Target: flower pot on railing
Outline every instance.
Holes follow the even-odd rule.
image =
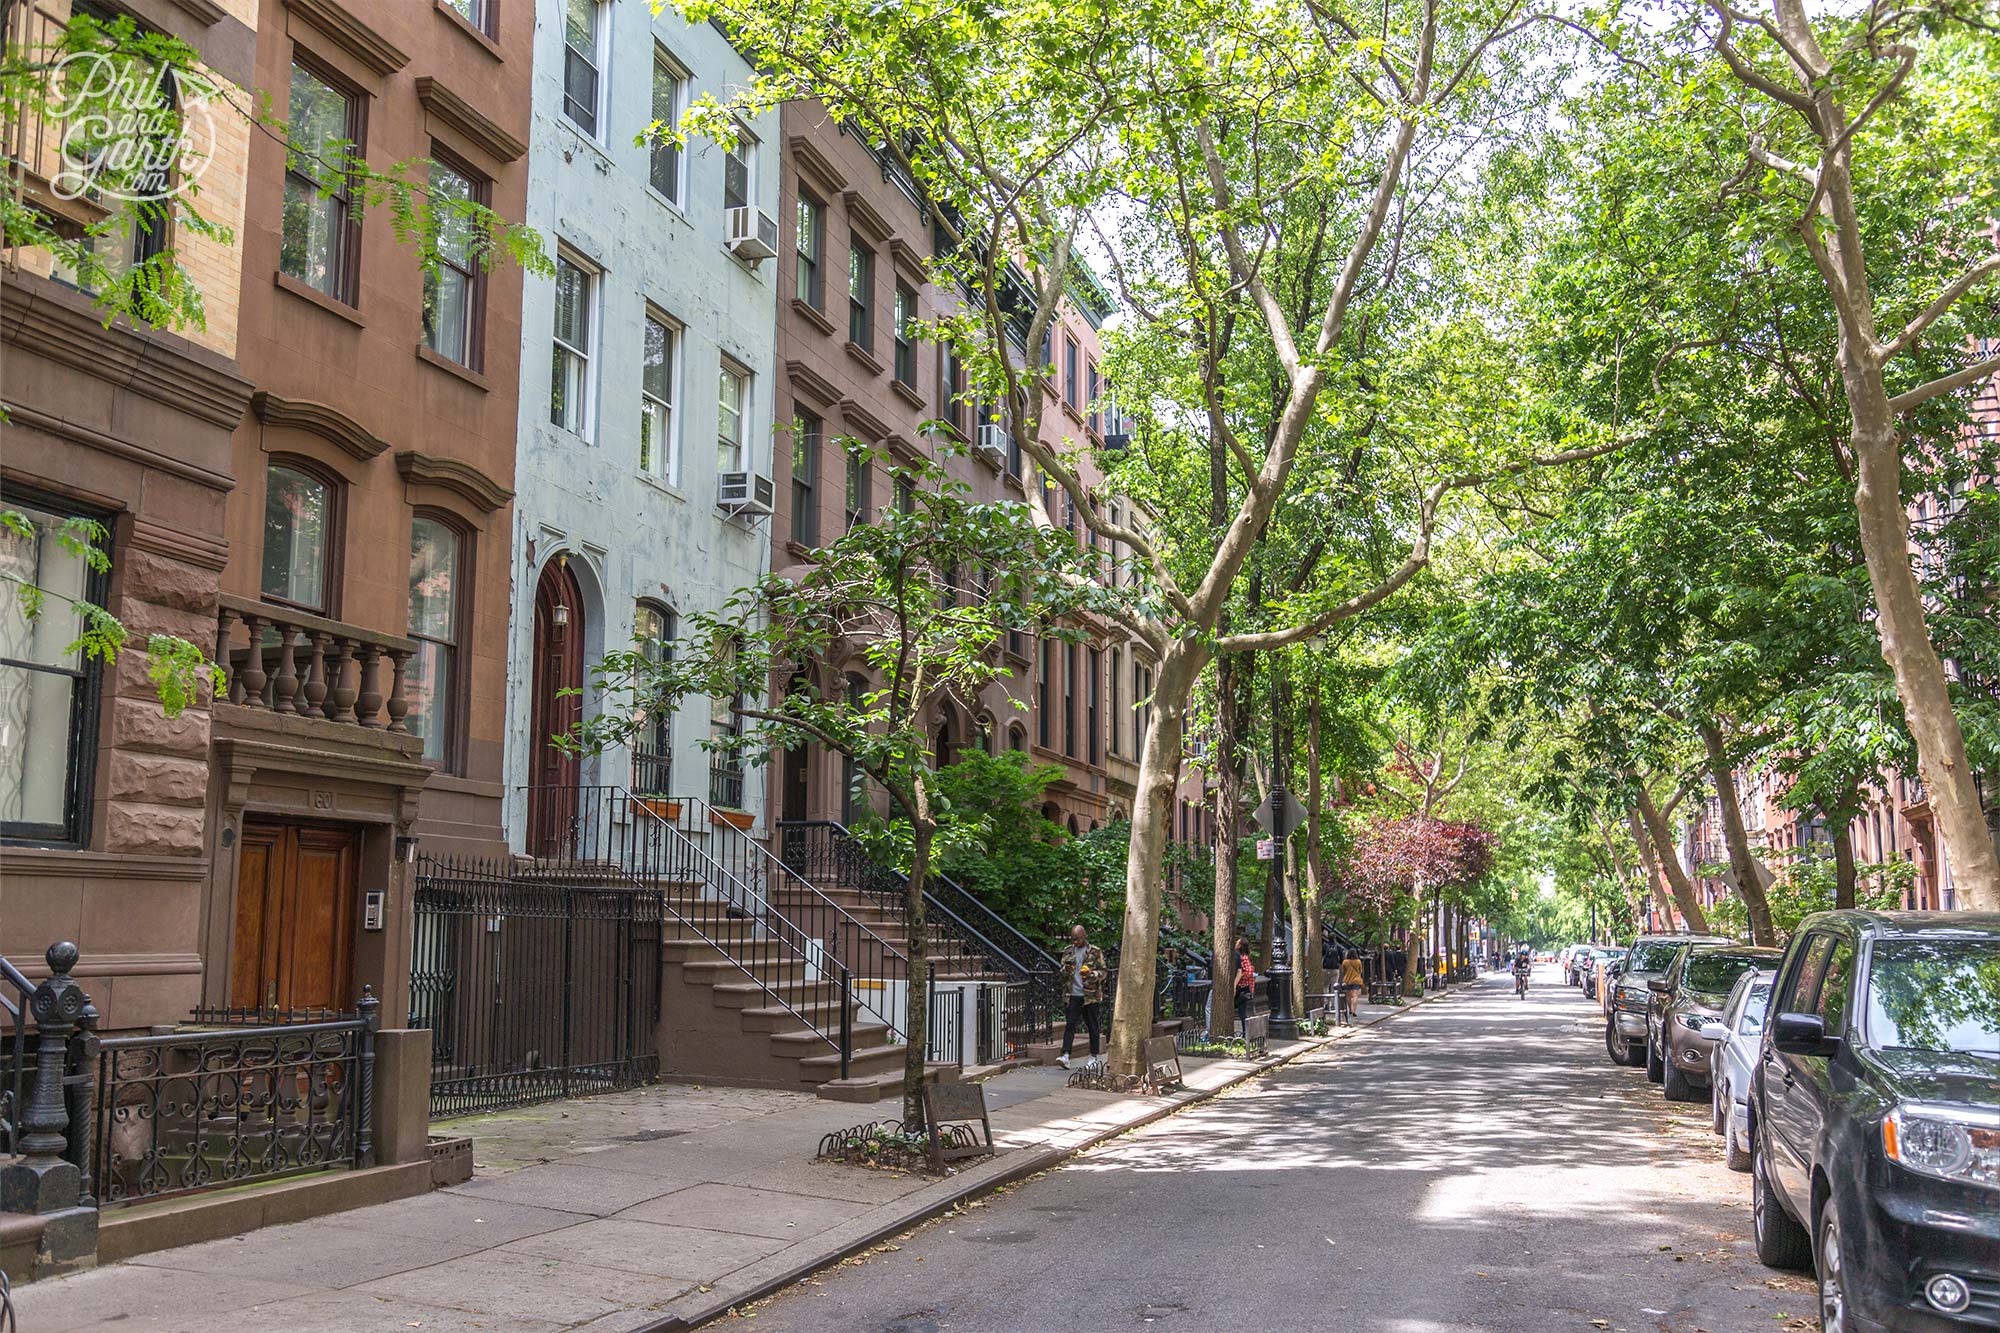
[[[652,796],[638,796],[634,798],[636,804],[653,815],[670,823],[677,823],[681,815],[682,803],[678,800]]]
[[[726,824],[740,831],[749,831],[755,823],[755,817],[752,813],[745,811],[712,808],[710,812],[711,820],[719,824]]]

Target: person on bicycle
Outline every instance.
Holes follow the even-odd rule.
[[[1513,964],[1513,973],[1518,994],[1525,994],[1532,967],[1532,958],[1528,949],[1524,947],[1519,950]]]

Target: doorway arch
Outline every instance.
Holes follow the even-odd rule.
[[[558,748],[551,738],[571,732],[582,717],[580,690],[583,685],[585,610],[581,589],[565,555],[546,563],[537,582],[534,608],[529,771],[529,849],[533,855],[548,856],[560,853],[577,818],[579,772],[577,755]]]

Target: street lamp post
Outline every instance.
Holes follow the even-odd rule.
[[[1273,895],[1275,926],[1270,963],[1270,982],[1273,990],[1268,1027],[1269,1036],[1283,1041],[1297,1037],[1297,1023],[1292,1008],[1291,986],[1292,970],[1290,957],[1287,901],[1283,892],[1286,857],[1288,791],[1284,785],[1277,662],[1273,658],[1271,674],[1272,787],[1271,792],[1273,853],[1270,891]]]

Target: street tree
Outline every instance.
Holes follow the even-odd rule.
[[[905,501],[810,553],[797,574],[775,573],[733,594],[717,611],[692,614],[670,651],[640,642],[593,665],[591,687],[602,706],[576,729],[571,742],[587,751],[631,743],[656,716],[692,699],[722,701],[745,725],[704,742],[706,748],[757,764],[783,749],[814,744],[851,759],[858,777],[886,797],[892,852],[907,874],[904,901],[908,962],[903,1119],[921,1124],[930,966],[925,894],[940,852],[978,841],[989,830],[976,810],[962,818],[946,798],[933,746],[939,709],[947,705],[974,712],[980,693],[1010,675],[1003,649],[1009,631],[1078,637],[1071,618],[1098,609],[1102,594],[1068,576],[1077,561],[1076,539],[1017,503],[982,504],[934,465],[891,465]],[[867,683],[850,689],[849,673],[860,673]]]

